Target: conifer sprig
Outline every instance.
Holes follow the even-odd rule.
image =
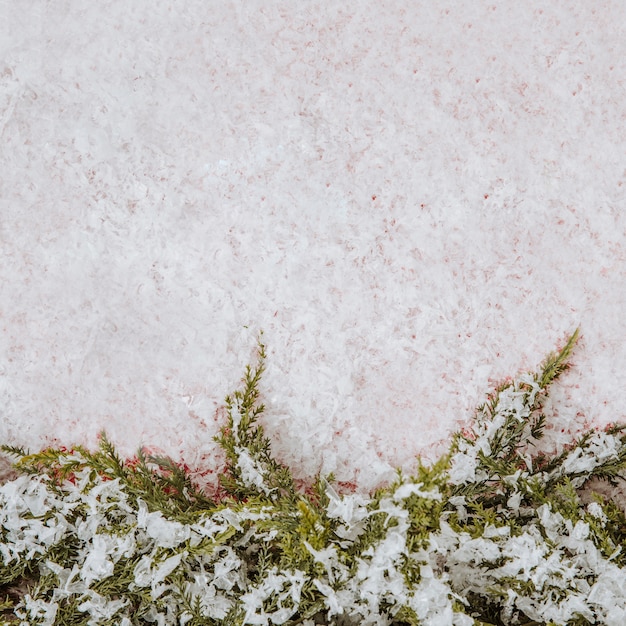
[[[258,421],[265,408],[259,401],[260,392],[259,385],[265,366],[266,352],[260,336],[257,345],[257,363],[253,366],[246,366],[241,388],[226,397],[225,402],[228,416],[226,425],[222,427],[216,441],[226,453],[227,464],[225,473],[220,475],[220,483],[227,493],[240,500],[251,497],[264,495],[273,500],[282,498],[295,499],[296,491],[290,470],[285,466],[274,459],[271,453],[271,443]]]
[[[626,538],[626,518],[622,503],[588,492],[594,481],[620,482],[626,465],[626,436],[623,424],[586,432],[561,453],[548,454],[535,451],[547,419],[542,411],[549,386],[565,372],[579,331],[575,331],[561,350],[546,357],[538,372],[504,381],[477,411],[473,427],[454,436],[449,453],[430,466],[419,462],[413,475],[399,472],[395,481],[372,494],[338,494],[331,476],[317,476],[310,488],[298,488],[288,468],[273,457],[269,438],[263,433],[260,384],[266,357],[264,345],[259,340],[256,364],[246,368],[241,387],[226,398],[227,420],[216,440],[227,456],[221,483],[225,492],[211,499],[193,484],[184,468],[167,458],[147,455],[142,449],[134,459],[122,460],[104,434],[95,453],[79,446],[31,452],[5,445],[4,450],[16,457],[21,476],[0,486],[0,590],[6,599],[0,606],[5,624],[78,625],[290,625],[486,626],[623,625],[626,621],[626,555],[621,552]]]

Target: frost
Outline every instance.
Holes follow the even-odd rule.
[[[576,487],[582,485],[586,477],[596,468],[609,461],[614,461],[618,459],[621,443],[619,438],[604,432],[596,432],[590,438],[584,447],[575,447],[567,456],[560,468],[554,471],[556,475],[582,475],[575,478],[573,481]]]
[[[417,495],[423,498],[437,500],[441,500],[442,496],[438,490],[426,491],[422,490],[422,483],[409,483],[399,486],[394,493],[394,500],[397,502],[401,501],[413,495]]]
[[[255,490],[269,495],[271,491],[265,483],[262,470],[250,455],[248,451],[245,447],[237,447],[235,450],[238,458],[237,463],[237,467],[241,474],[241,479],[246,486]]]
[[[171,521],[164,518],[160,512],[153,512],[148,515],[146,522],[146,533],[153,539],[159,547],[168,548],[174,548],[190,538],[189,528],[178,522]]]
[[[338,595],[332,587],[318,579],[313,580],[314,586],[321,592],[324,598],[325,605],[328,610],[329,617],[342,614],[344,610],[343,606],[338,596]]]
[[[81,569],[81,577],[88,587],[94,579],[97,581],[112,575],[114,566],[113,562],[109,559],[110,545],[113,538],[100,535],[95,535],[90,542],[88,548],[88,553]]]
[[[451,465],[449,472],[449,477],[451,484],[458,485],[473,482],[476,478],[476,470],[478,466],[478,461],[477,456],[478,450],[475,448],[470,448],[469,450],[457,453],[452,456]]]
[[[599,503],[595,502],[592,502],[587,505],[587,510],[590,515],[599,520],[603,522],[607,522],[607,517]]]
[[[287,621],[296,611],[295,607],[299,601],[302,588],[306,579],[304,572],[298,571],[279,573],[277,568],[271,568],[260,583],[242,596],[241,601],[245,611],[244,624],[281,624]],[[271,597],[278,608],[267,614],[263,608],[263,603]],[[287,601],[289,605],[285,605]]]
[[[341,563],[335,546],[329,546],[326,548],[320,550],[316,550],[307,542],[303,542],[307,549],[313,556],[316,562],[322,564],[326,570],[326,574],[330,583],[334,583],[337,579],[344,580],[348,573],[347,568]]]
[[[91,618],[89,624],[98,624],[105,620],[110,620],[120,611],[127,606],[128,600],[111,600],[98,594],[91,589],[87,594],[88,599],[78,605],[78,610],[89,614]]]
[[[496,543],[484,538],[466,540],[454,554],[454,558],[462,562],[474,565],[490,560],[495,561],[501,556],[501,549]]]
[[[519,510],[522,498],[522,494],[520,492],[516,491],[508,498],[507,502],[507,506],[512,512],[517,513]]]
[[[211,583],[217,588],[222,590],[229,591],[237,584],[242,582],[241,577],[243,564],[240,558],[228,546],[223,549],[225,553],[214,565],[214,575]]]
[[[331,488],[327,488],[327,495],[329,498],[329,503],[327,507],[327,513],[330,518],[340,519],[349,526],[357,523],[363,520],[368,515],[367,506],[370,500],[361,494],[352,494],[340,496]]]
[[[454,621],[454,613],[451,600],[451,590],[445,582],[436,577],[428,566],[421,566],[421,581],[409,598],[408,604],[415,612],[422,623],[426,626],[444,626],[463,622],[458,620]]]
[[[156,583],[162,582],[170,573],[176,569],[186,555],[186,553],[182,553],[176,554],[166,559],[154,569],[151,582]]]
[[[233,606],[234,600],[223,593],[219,592],[206,575],[201,575],[195,574],[193,583],[190,582],[186,584],[185,589],[186,593],[190,594],[195,602],[199,602],[203,616],[213,619],[223,619]]]
[[[154,600],[161,596],[168,587],[163,582],[180,564],[182,559],[186,557],[186,553],[182,552],[174,555],[160,562],[155,562],[153,558],[149,556],[142,557],[135,567],[133,572],[134,578],[134,584],[138,587],[151,587],[151,598]]]
[[[58,604],[55,602],[46,602],[45,600],[32,598],[30,594],[26,594],[23,600],[23,609],[18,609],[16,615],[26,621],[25,626],[35,621],[41,626],[54,626],[58,609]]]

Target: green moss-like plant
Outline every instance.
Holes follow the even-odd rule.
[[[288,468],[276,460],[259,420],[263,411],[259,388],[266,355],[260,342],[257,363],[246,368],[241,388],[226,398],[227,420],[216,439],[227,455],[219,493],[212,497],[202,493],[176,463],[139,452],[135,459],[121,460],[104,434],[95,453],[79,446],[32,453],[8,446],[21,476],[0,486],[0,582],[7,600],[0,604],[4,623],[39,624],[202,625],[287,624],[475,626],[626,624],[626,556],[621,552],[626,534],[626,517],[616,502],[582,494],[592,480],[618,482],[626,464],[626,437],[623,426],[588,431],[560,454],[537,453],[533,445],[542,437],[546,419],[542,411],[549,385],[565,371],[579,332],[575,332],[559,352],[549,355],[535,374],[524,374],[499,386],[477,413],[471,428],[454,436],[449,452],[429,467],[420,462],[414,475],[399,474],[393,483],[371,494],[337,494],[332,477],[317,477],[307,489],[297,487]]]

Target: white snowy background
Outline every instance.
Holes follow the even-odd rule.
[[[586,424],[626,420],[626,6],[625,2],[368,0],[323,1],[0,0],[0,441],[36,449],[55,443],[95,445],[101,429],[129,456],[142,444],[189,464],[199,479],[210,482],[221,459],[212,440],[224,418],[219,409],[252,358],[259,329],[268,347],[268,369],[262,384],[267,410],[263,422],[279,456],[301,478],[323,470],[367,490],[392,476],[391,467],[413,468],[416,453],[433,459],[500,378],[534,367],[580,324],[584,336],[575,354],[575,366],[554,391],[552,442],[559,444]]]

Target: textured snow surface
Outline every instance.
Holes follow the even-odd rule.
[[[555,390],[555,444],[590,421],[599,424],[625,419],[626,340],[626,5],[622,2],[524,2],[371,0],[274,2],[116,0],[86,3],[77,1],[3,0],[0,6],[0,441],[36,449],[53,442],[94,444],[101,429],[128,455],[142,443],[185,462],[208,480],[220,459],[212,439],[222,421],[218,408],[252,357],[258,329],[265,330],[269,366],[262,385],[268,409],[263,421],[279,455],[301,478],[322,470],[367,489],[390,476],[391,466],[413,467],[415,454],[435,455],[499,378],[533,367],[580,323],[584,336],[575,355],[576,366]]]

